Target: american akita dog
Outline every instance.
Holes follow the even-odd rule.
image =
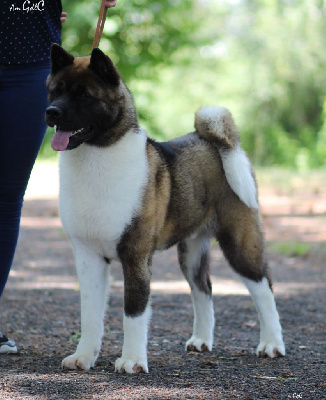
[[[278,356],[285,355],[281,326],[271,287],[271,281],[266,261],[255,179],[250,163],[240,144],[238,133],[229,111],[224,108],[204,107],[195,114],[195,132],[164,143],[158,143],[148,138],[145,131],[139,127],[132,95],[125,85],[111,60],[98,49],[93,50],[91,56],[75,58],[56,44],[52,46],[52,71],[47,80],[50,104],[46,111],[47,125],[57,127],[52,142],[53,149],[60,152],[60,213],[64,227],[74,247],[81,298],[81,338],[75,353],[63,360],[63,367],[87,370],[93,366],[100,351],[108,287],[108,265],[111,260],[120,260],[124,275],[124,340],[121,357],[115,363],[115,371],[132,373],[141,371],[148,372],[147,355],[147,335],[151,312],[149,301],[150,295],[151,260],[154,252],[177,244],[178,253],[181,269],[190,286],[194,312],[193,334],[186,344],[188,350],[211,351],[213,343],[214,316],[209,268],[210,238],[215,237],[229,263],[240,276],[248,288],[257,309],[260,321],[260,340],[256,355]]]

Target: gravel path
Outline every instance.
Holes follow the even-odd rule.
[[[61,360],[75,349],[74,334],[80,332],[79,295],[71,246],[64,233],[57,212],[56,173],[52,166],[47,172],[42,167],[43,186],[50,189],[44,194],[38,193],[40,184],[29,190],[24,208],[19,246],[8,285],[0,304],[2,329],[18,343],[19,351],[18,355],[0,355],[0,399],[36,399],[133,399],[240,399],[244,400],[275,399],[326,399],[325,314],[326,295],[325,248],[326,193],[303,198],[298,197],[278,196],[263,188],[261,200],[268,243],[290,239],[309,243],[309,250],[300,256],[284,256],[272,250],[269,255],[278,307],[282,322],[288,356],[278,359],[259,359],[253,354],[258,340],[259,327],[256,312],[246,290],[227,266],[216,244],[212,251],[212,275],[216,321],[214,349],[211,353],[185,353],[184,346],[192,331],[192,307],[188,289],[178,268],[176,248],[156,255],[153,264],[152,302],[153,314],[149,337],[149,374],[130,375],[114,373],[113,363],[120,354],[122,342],[122,314],[123,308],[121,268],[113,264],[109,308],[105,322],[106,328],[102,351],[95,368],[88,372],[67,372],[60,369]],[[50,172],[52,184],[47,186]]]

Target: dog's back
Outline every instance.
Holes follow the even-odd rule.
[[[206,107],[197,112],[195,118],[195,125],[196,131],[169,141],[158,143],[148,139],[149,146],[154,148],[159,155],[159,160],[155,159],[155,163],[161,163],[167,172],[163,179],[163,174],[158,174],[152,186],[161,186],[161,179],[170,180],[165,186],[169,192],[165,195],[169,197],[165,223],[158,244],[159,248],[168,247],[190,236],[199,231],[203,231],[214,236],[217,230],[217,225],[221,225],[222,216],[245,213],[258,208],[256,184],[250,164],[245,153],[241,148],[238,134],[231,115],[227,109],[214,107]],[[164,197],[165,192],[160,198],[161,202]]]

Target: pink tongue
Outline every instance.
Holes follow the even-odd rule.
[[[52,148],[56,151],[62,151],[66,150],[67,147],[69,142],[69,137],[72,135],[73,131],[67,131],[57,130],[55,134],[52,139],[51,144]]]

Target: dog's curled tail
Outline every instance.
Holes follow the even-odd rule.
[[[240,139],[234,122],[231,114],[226,108],[218,107],[203,107],[196,112],[195,117],[195,128],[199,136],[215,145],[219,151],[227,180],[232,190],[237,194],[241,201],[251,208],[258,209],[259,207],[257,197],[257,189],[251,166],[246,154],[240,146]]]

